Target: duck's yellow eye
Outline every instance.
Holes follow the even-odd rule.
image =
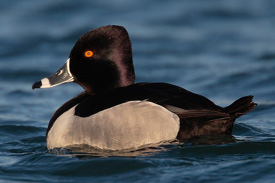
[[[93,52],[89,50],[87,51],[86,51],[84,55],[86,56],[84,57],[88,57],[88,58],[93,56]]]

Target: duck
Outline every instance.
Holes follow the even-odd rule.
[[[234,122],[239,117],[254,109],[257,104],[253,102],[253,95],[248,95],[237,100],[227,107],[220,107],[204,96],[197,94],[175,85],[167,83],[135,83],[135,72],[133,63],[132,48],[130,38],[127,31],[123,26],[115,25],[107,25],[89,31],[80,37],[73,47],[65,64],[52,75],[34,83],[31,89],[42,88],[51,88],[65,83],[74,82],[80,85],[84,90],[83,92],[68,101],[59,108],[53,115],[49,122],[46,134],[47,149],[66,148],[81,145],[87,145],[96,148],[106,150],[116,150],[139,149],[140,147],[149,146],[165,142],[171,142],[175,140],[184,143],[193,138],[223,134],[231,135]]]

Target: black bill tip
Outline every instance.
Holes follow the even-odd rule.
[[[37,82],[32,85],[32,89],[39,88],[41,88],[42,84],[42,82],[40,81],[38,82]]]

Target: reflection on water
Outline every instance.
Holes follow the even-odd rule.
[[[110,157],[114,156],[125,157],[149,156],[152,156],[157,153],[165,151],[173,146],[174,147],[178,145],[180,143],[177,141],[170,141],[168,142],[164,142],[157,144],[149,144],[145,146],[143,146],[137,149],[118,150],[112,151],[114,150],[106,150],[97,148],[87,145],[81,145],[69,146],[65,148],[54,148],[54,149],[49,151],[49,152],[57,155],[61,155],[83,157],[89,156],[92,157]]]
[[[186,143],[182,145],[185,146],[189,145],[187,146],[193,145],[191,146],[202,145],[219,145],[224,144],[233,143],[238,141],[234,136],[225,134],[221,134],[221,135],[208,136],[204,136],[196,137],[191,139]]]
[[[56,155],[75,156],[80,158],[83,157],[111,157],[115,156],[124,157],[132,157],[143,156],[143,157],[156,155],[157,153],[164,152],[173,148],[184,148],[193,146],[204,145],[218,145],[225,144],[234,143],[238,141],[243,141],[241,140],[237,140],[234,136],[230,135],[226,135],[222,134],[223,135],[207,136],[202,136],[190,139],[188,142],[183,143],[176,140],[174,141],[164,142],[157,144],[150,144],[141,147],[137,149],[117,150],[116,151],[100,149],[87,145],[81,145],[69,146],[65,148],[54,148],[48,152]]]

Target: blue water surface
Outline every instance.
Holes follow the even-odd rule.
[[[133,1],[120,0],[112,1],[98,0],[90,1],[86,0],[78,1],[55,0],[39,1],[34,0],[24,1],[10,1],[0,0],[0,166],[0,182],[200,182],[273,182],[275,178],[275,23],[275,1],[269,0],[215,0],[179,1],[147,0]],[[202,139],[186,144],[170,144],[124,153],[95,152],[89,155],[81,152],[76,154],[66,150],[53,152],[47,151],[45,134],[49,120],[57,108],[83,90],[79,85],[71,83],[49,89],[32,91],[31,87],[33,83],[53,73],[65,63],[74,44],[81,35],[93,28],[111,24],[122,25],[128,30],[132,43],[137,82],[169,82],[205,96],[222,106],[227,106],[238,98],[247,95],[254,95],[254,99],[258,104],[257,109],[236,120],[232,137],[214,137],[210,139]]]

